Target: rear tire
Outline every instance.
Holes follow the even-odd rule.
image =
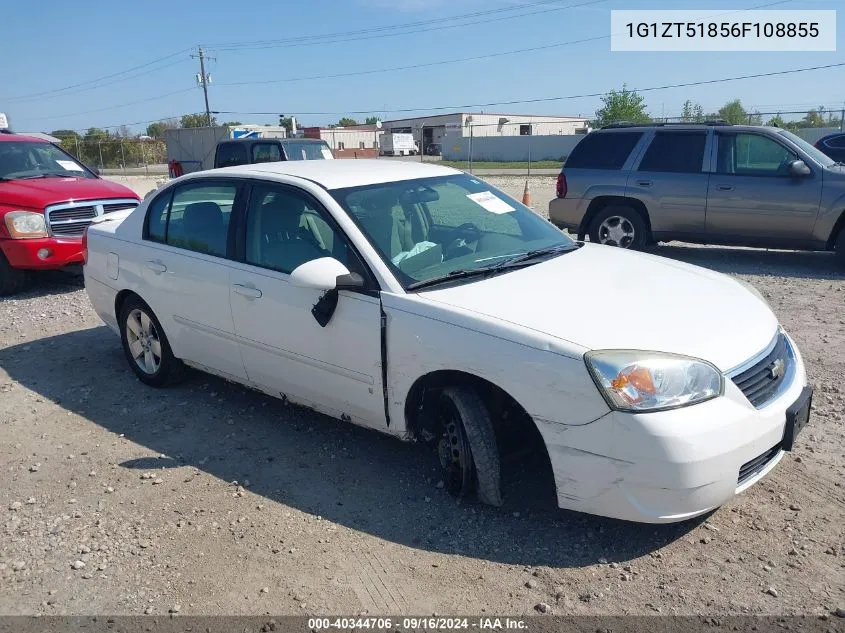
[[[140,380],[149,386],[160,387],[176,382],[184,376],[185,370],[184,364],[174,356],[162,326],[149,306],[136,296],[129,296],[120,308],[119,323],[124,352],[131,369]]]
[[[0,251],[0,296],[7,296],[15,294],[22,291],[27,287],[29,280],[29,275],[27,271],[14,268],[10,265],[4,254]]]
[[[592,220],[589,227],[590,242],[634,250],[642,250],[647,246],[650,240],[648,228],[640,213],[632,207],[624,204],[612,204],[600,210]]]
[[[835,243],[835,252],[838,259],[840,265],[845,266],[845,225],[840,230]]]

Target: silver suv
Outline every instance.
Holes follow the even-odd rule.
[[[573,150],[557,180],[557,197],[550,202],[549,213],[552,223],[598,243],[636,249],[658,241],[681,240],[689,242],[814,250],[834,250],[845,264],[845,164],[837,162],[787,130],[771,127],[731,125],[719,122],[699,124],[612,125],[588,134]]]

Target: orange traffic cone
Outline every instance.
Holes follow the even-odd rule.
[[[522,199],[522,204],[529,207],[532,207],[532,199],[531,194],[529,188],[529,183],[527,179],[526,181],[524,191]]]

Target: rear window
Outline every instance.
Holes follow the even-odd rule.
[[[244,144],[240,143],[225,143],[217,146],[216,165],[218,167],[234,166],[248,163],[246,148]]]
[[[685,173],[698,173],[702,172],[702,166],[706,141],[706,132],[669,132],[667,133],[657,133],[645,153],[637,170],[641,171]]]
[[[642,136],[642,132],[612,132],[610,133],[597,133],[589,134],[576,145],[565,164],[565,168],[604,169],[621,169],[632,150]]]

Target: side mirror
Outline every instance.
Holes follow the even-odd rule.
[[[360,275],[350,272],[345,265],[332,257],[323,257],[303,263],[291,272],[290,281],[294,286],[327,291],[359,288],[364,286],[364,280]]]
[[[788,168],[789,175],[793,177],[804,177],[812,175],[812,171],[806,164],[804,161],[799,159],[790,162]]]

